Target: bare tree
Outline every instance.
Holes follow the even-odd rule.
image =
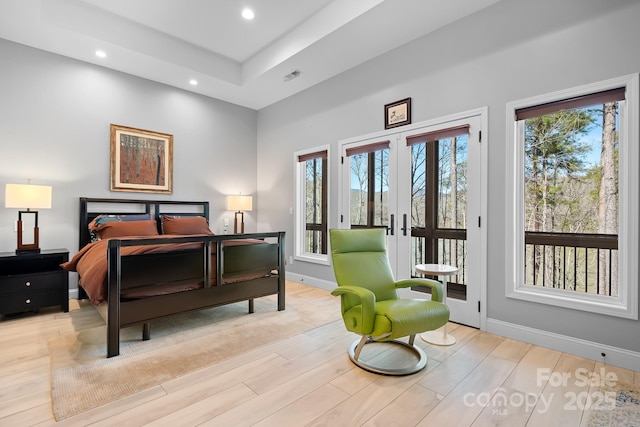
[[[458,228],[458,202],[457,187],[458,183],[457,172],[457,137],[452,137],[450,140],[450,191],[451,199],[450,203],[451,217],[451,228]],[[456,239],[453,250],[451,250],[451,265],[458,266],[458,242]]]
[[[598,217],[598,232],[602,234],[617,234],[618,230],[617,221],[618,212],[617,208],[616,155],[616,131],[615,126],[616,102],[603,104],[602,129],[601,170],[601,176],[599,190]],[[611,265],[606,253],[601,253],[599,257],[599,282],[598,293],[608,295],[617,295],[617,273],[615,265]],[[611,292],[607,287],[608,283],[611,287]]]
[[[363,216],[366,220],[367,195],[368,191],[368,180],[367,176],[368,172],[368,154],[358,154],[350,157],[350,162],[352,177],[356,178],[358,186],[358,192],[356,198],[351,203],[351,224],[362,224]],[[353,195],[353,190],[350,194]]]
[[[568,110],[527,119],[525,123],[525,149],[527,156],[525,167],[525,185],[527,189],[526,209],[527,221],[526,231],[539,232],[558,232],[554,223],[554,212],[557,205],[564,202],[562,188],[558,183],[573,179],[574,174],[583,170],[584,156],[588,149],[585,143],[581,142],[580,137],[588,132],[593,119],[589,112],[581,110]],[[543,251],[540,245],[534,246],[532,271],[535,278],[534,285],[543,283],[547,286],[553,286],[553,269],[544,267],[554,265],[554,254]]]

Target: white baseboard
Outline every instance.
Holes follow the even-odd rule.
[[[552,333],[494,319],[487,318],[486,332],[525,342],[563,352],[621,367],[637,371],[640,366],[640,353],[568,336]]]
[[[332,282],[308,276],[303,275],[296,273],[286,272],[286,280],[290,280],[296,282],[301,283],[320,288],[326,290],[330,291],[334,290],[337,286],[336,282]]]

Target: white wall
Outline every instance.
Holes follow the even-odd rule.
[[[211,225],[215,232],[222,233],[222,218],[228,218],[233,225],[233,213],[226,211],[226,194],[256,194],[256,111],[100,67],[66,58],[6,41],[0,39],[0,195],[2,206],[0,210],[0,251],[15,251],[16,235],[12,225],[17,219],[17,209],[4,209],[4,183],[26,183],[29,178],[33,184],[53,185],[53,205],[51,210],[41,210],[39,217],[41,248],[68,248],[72,255],[78,250],[78,200],[79,196],[184,200],[208,200],[211,204]],[[109,191],[110,161],[110,123],[172,134],[174,138],[173,195],[121,192]],[[247,213],[245,218],[247,231],[255,231],[255,214]],[[74,273],[70,279],[75,287]]]
[[[290,236],[293,232],[293,219],[288,208],[294,206],[293,151],[327,144],[332,145],[330,188],[330,226],[337,227],[337,173],[339,140],[383,130],[383,105],[407,97],[412,97],[413,123],[485,106],[489,107],[488,236],[487,318],[636,352],[640,352],[640,322],[513,300],[505,297],[505,217],[506,213],[505,168],[505,104],[510,101],[638,72],[640,68],[640,57],[637,53],[637,42],[640,38],[640,2],[628,0],[599,1],[593,0],[504,0],[490,8],[340,75],[333,79],[258,112],[258,158],[259,228],[286,229]],[[288,267],[288,272],[334,282],[333,271],[328,267],[297,261]],[[290,243],[286,254],[293,254]]]

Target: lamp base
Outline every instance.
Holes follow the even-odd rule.
[[[37,211],[19,211],[19,218],[17,222],[17,246],[16,253],[17,255],[24,254],[33,254],[40,253],[39,242],[38,214]],[[33,230],[34,234],[33,239],[33,243],[23,243],[22,216],[22,214],[35,214],[35,226]]]
[[[244,234],[244,229],[243,212],[239,211],[237,211],[234,216],[234,233],[237,234]]]

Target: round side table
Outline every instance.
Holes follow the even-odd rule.
[[[426,342],[431,344],[444,346],[453,345],[456,341],[455,337],[447,334],[447,328],[446,324],[442,327],[433,331],[428,331],[421,334],[421,338]],[[419,264],[415,266],[417,272],[427,275],[434,275],[439,277],[451,276],[457,274],[459,268],[444,264]],[[447,292],[446,285],[446,280],[442,281],[444,287],[443,298],[443,303],[446,303]]]

